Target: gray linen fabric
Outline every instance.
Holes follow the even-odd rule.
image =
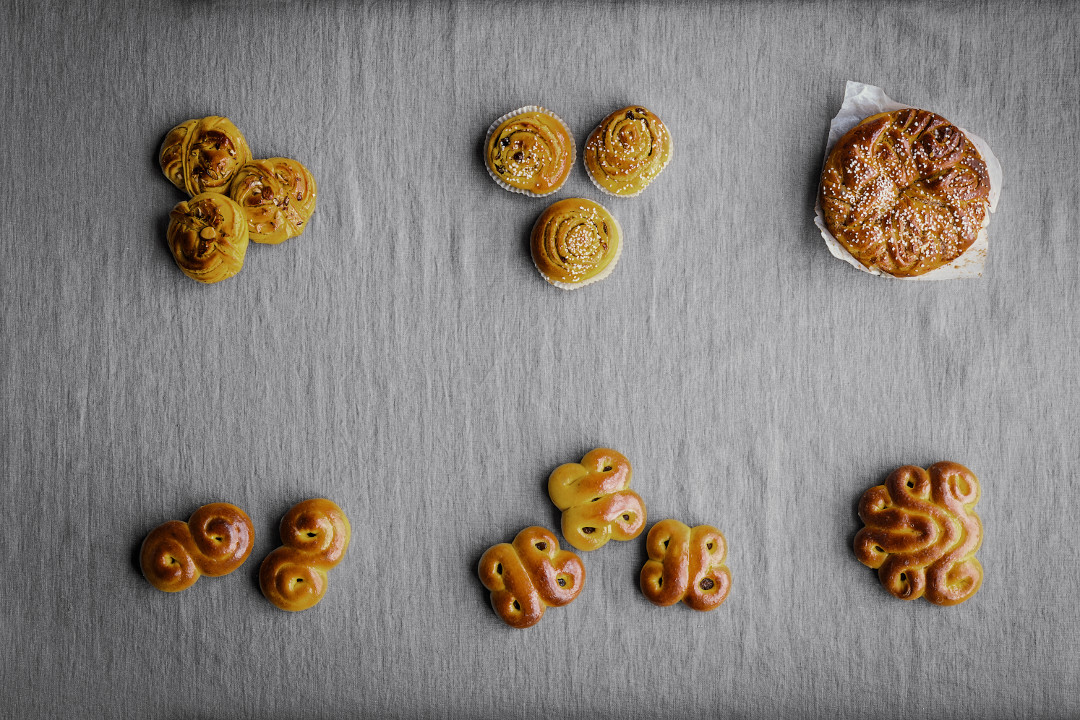
[[[1080,579],[1075,508],[1078,444],[1080,5],[1059,2],[854,3],[450,2],[13,2],[1,12],[0,212],[0,563],[0,683],[7,717],[509,717],[1080,717]],[[1006,185],[991,225],[988,271],[978,280],[912,284],[870,277],[830,257],[811,219],[826,133],[849,79],[877,84],[898,101],[931,109],[987,139],[1003,164]],[[584,594],[528,631],[509,631],[494,615],[474,570],[482,551],[532,524],[559,527],[544,484],[552,468],[606,445],[628,455],[651,518],[717,525],[729,541],[732,596],[714,613],[651,606],[636,588],[644,538],[587,554]],[[485,174],[479,148],[490,121],[530,103],[550,107],[569,123],[580,146],[601,117],[624,104],[644,104],[665,119],[676,141],[672,165],[637,199],[604,198],[578,165],[560,195],[600,199],[617,215],[627,235],[620,265],[604,282],[570,294],[544,284],[527,255],[527,231],[547,202],[503,192]],[[157,146],[173,124],[212,113],[232,118],[260,157],[287,155],[307,164],[319,182],[318,208],[305,235],[280,246],[251,246],[241,275],[204,288],[178,272],[163,240],[169,210],[181,197],[156,167]],[[893,599],[851,553],[858,497],[899,465],[961,461],[982,479],[984,586],[972,600],[951,609]],[[243,506],[256,524],[255,552],[238,572],[169,596],[140,577],[136,551],[150,528],[219,499]],[[352,517],[352,545],[318,608],[285,614],[260,597],[258,563],[278,543],[277,522],[297,500],[329,496]]]

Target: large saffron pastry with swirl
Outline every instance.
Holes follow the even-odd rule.
[[[254,532],[251,520],[243,510],[229,503],[212,503],[198,508],[186,522],[177,520],[169,521],[152,530],[143,541],[140,552],[140,564],[143,575],[155,588],[167,592],[179,592],[191,586],[202,576],[218,577],[231,573],[243,564],[253,548]]]
[[[706,525],[691,527],[675,519],[665,519],[653,526],[646,539],[648,559],[642,568],[639,579],[641,591],[651,603],[662,607],[673,605],[681,601],[694,610],[709,611],[719,607],[728,597],[731,586],[731,575],[726,563],[727,545],[724,536],[716,528]]]
[[[599,448],[588,452],[579,463],[566,463],[556,468],[549,477],[548,490],[551,500],[562,512],[561,525],[562,533],[569,543],[578,550],[589,551],[600,548],[612,539],[623,541],[634,539],[643,531],[646,521],[646,509],[642,498],[630,488],[632,470],[629,460],[616,450]]]
[[[673,150],[672,138],[667,128],[657,115],[642,106],[631,106],[612,112],[593,130],[586,142],[583,154],[586,170],[593,183],[604,192],[616,196],[631,197],[639,194],[655,179],[670,161]]]
[[[178,266],[189,277],[203,283],[215,283],[233,276],[242,269],[248,243],[248,220],[242,208],[228,196],[216,193],[204,193],[176,205],[171,212],[167,236],[168,245]]]
[[[925,596],[931,603],[948,606],[958,604],[973,596],[982,583],[983,569],[975,555],[982,542],[982,524],[973,509],[980,496],[980,486],[976,477],[968,468],[953,462],[939,462],[926,469],[906,465],[893,472],[883,485],[872,487],[863,494],[859,507],[859,515],[866,526],[856,534],[853,550],[861,563],[877,570],[881,584],[897,598],[910,600]]]
[[[308,169],[297,161],[287,158],[271,158],[262,160],[254,160],[242,166],[238,171],[230,189],[230,196],[243,208],[248,220],[249,239],[255,242],[267,244],[277,244],[301,234],[315,209],[317,189],[314,178]]]
[[[280,521],[280,534],[283,545],[270,553],[260,567],[259,580],[262,593],[270,602],[282,610],[301,611],[313,607],[323,599],[328,589],[328,571],[338,565],[344,557],[351,537],[351,526],[343,510],[335,503],[327,499],[316,498],[304,501],[292,507]]]
[[[562,289],[571,290],[596,282],[608,276],[617,263],[622,251],[622,233],[620,225],[607,209],[595,202],[584,198],[570,198],[555,202],[540,215],[533,227],[530,242],[533,261],[540,274],[551,284]]]
[[[244,136],[234,124],[225,117],[210,116],[205,118],[189,120],[173,128],[167,135],[160,149],[159,162],[166,177],[177,187],[192,196],[208,192],[226,193],[238,169],[251,160],[252,156]]]
[[[488,549],[479,561],[478,574],[483,584],[490,592],[490,600],[493,610],[509,626],[520,629],[532,626],[540,621],[548,607],[560,607],[569,604],[580,594],[585,582],[585,569],[580,559],[573,552],[561,550],[554,534],[543,527],[533,526],[520,531],[512,543],[500,543]]]
[[[990,218],[990,182],[986,164],[976,147],[961,130],[933,112],[915,109],[906,109],[870,116],[843,136],[832,149],[821,176],[820,203],[828,231],[865,267],[902,278],[921,275],[956,260],[974,243]]]
[[[542,197],[556,192],[566,180],[576,159],[576,149],[572,135],[563,121],[552,112],[537,106],[528,106],[502,116],[489,127],[485,141],[485,163],[490,176],[504,189],[537,197]]]

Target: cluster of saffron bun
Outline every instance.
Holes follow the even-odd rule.
[[[530,244],[534,265],[545,280],[560,289],[573,290],[598,281],[609,275],[621,257],[623,230],[609,210],[599,203],[582,197],[557,200],[540,215],[533,227]],[[532,197],[545,197],[560,190],[576,161],[577,149],[569,128],[554,112],[538,106],[526,106],[498,118],[488,129],[483,151],[487,172],[501,188]],[[613,197],[632,197],[641,193],[670,162],[673,147],[670,132],[657,115],[642,106],[629,106],[610,113],[589,135],[583,153],[584,166],[591,181],[602,192]]]
[[[939,115],[923,110],[908,108],[869,116],[841,137],[827,157],[821,179],[819,199],[826,226],[839,243],[865,268],[897,277],[918,277],[953,262],[974,244],[990,221],[990,178],[984,157],[963,131]]]
[[[244,135],[225,117],[210,116],[181,123],[169,131],[159,151],[159,162],[165,177],[190,197],[172,208],[167,235],[168,245],[177,264],[186,275],[202,283],[215,283],[235,275],[242,269],[249,241],[265,244],[279,244],[302,233],[315,210],[317,189],[315,179],[308,169],[296,160],[280,157],[254,160]]]
[[[248,515],[236,505],[219,502],[199,507],[187,521],[171,520],[153,529],[143,541],[140,552],[140,564],[143,575],[155,588],[167,592],[179,592],[191,587],[201,576],[216,577],[227,575],[240,567],[251,553],[254,541],[254,528]],[[282,518],[279,528],[282,545],[268,554],[260,566],[259,577],[260,588],[266,599],[282,610],[301,611],[313,607],[322,600],[328,589],[328,571],[338,565],[344,557],[349,544],[351,529],[347,516],[337,504],[327,499],[316,498],[304,501],[292,507]]]
[[[533,526],[521,530],[511,542],[497,544],[483,553],[477,571],[484,586],[490,591],[491,606],[502,621],[513,628],[527,628],[539,623],[547,608],[565,606],[578,597],[584,587],[586,571],[580,556],[561,547],[555,533],[545,527]],[[580,462],[562,464],[549,475],[548,490],[551,500],[561,512],[561,532],[566,541],[578,551],[598,550],[611,540],[628,541],[640,536],[646,525],[646,507],[641,497],[629,487],[633,471],[627,458],[615,450],[600,447],[586,454]],[[731,584],[730,572],[725,563],[727,546],[723,535],[716,528],[704,525],[692,527],[672,518],[657,522],[647,535],[648,558],[640,572],[640,590],[651,603],[665,607],[682,602],[695,610],[706,611],[719,607],[727,598]]]

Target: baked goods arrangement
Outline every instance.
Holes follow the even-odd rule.
[[[577,289],[598,281],[608,276],[617,264],[622,251],[622,230],[617,220],[600,204],[584,198],[571,198],[555,202],[538,217],[531,232],[530,245],[534,265],[548,283],[565,290]]]
[[[653,603],[659,606],[668,606],[681,602],[697,611],[710,611],[720,606],[727,599],[731,585],[730,571],[725,564],[727,549],[725,538],[715,527],[705,525],[690,527],[677,520],[665,519],[655,524],[648,534],[646,543],[649,558],[640,572],[640,585],[642,593]]]
[[[646,508],[640,496],[629,488],[632,472],[631,464],[620,452],[606,448],[600,448],[587,453],[580,462],[563,464],[549,475],[548,490],[552,502],[562,511],[561,524],[562,534],[574,548],[585,551],[597,550],[610,540],[629,541],[640,535],[646,525]]]
[[[588,175],[597,188],[609,195],[631,197],[638,195],[657,177],[670,161],[673,151],[672,138],[667,128],[656,114],[641,106],[630,106],[611,112],[590,134],[584,146],[583,159]]]
[[[153,529],[145,538],[140,548],[140,565],[143,575],[155,588],[167,592],[179,592],[192,586],[201,576],[218,577],[231,573],[242,565],[252,550],[255,530],[250,519],[238,506],[220,502],[205,505],[197,509],[186,522],[177,520],[169,521]]]
[[[552,203],[535,221],[530,238],[530,248],[535,268],[548,283],[563,290],[577,289],[606,278],[613,271],[622,251],[622,227],[607,208],[587,198],[573,198]],[[566,181],[576,158],[574,139],[567,126],[556,114],[540,106],[527,106],[501,116],[489,126],[484,143],[484,161],[488,174],[503,189],[535,197],[544,197],[558,191]],[[608,195],[628,198],[639,194],[665,168],[672,155],[671,135],[656,115],[642,106],[628,106],[609,114],[589,136],[584,165],[595,186]]]
[[[482,583],[490,592],[491,605],[498,616],[509,626],[520,629],[531,627],[540,621],[548,607],[563,607],[577,598],[585,584],[585,569],[579,557],[572,552],[560,549],[558,541],[552,532],[538,525],[521,530],[511,543],[500,543],[488,549],[480,559],[478,571]]]
[[[345,556],[351,536],[351,526],[343,510],[335,503],[327,499],[315,498],[298,503],[287,512],[280,522],[280,534],[283,545],[270,553],[260,566],[259,581],[262,594],[279,609],[295,612],[308,609],[321,602],[328,589],[328,571],[337,566]]]
[[[235,275],[242,269],[249,240],[257,243],[278,244],[303,232],[315,209],[317,192],[315,179],[305,166],[290,158],[253,159],[247,141],[237,127],[226,117],[211,116],[184,122],[169,131],[159,151],[159,163],[164,174],[176,186],[192,197],[176,205],[171,213],[167,236],[170,249],[179,267],[188,277],[207,284],[219,282]]]
[[[854,543],[855,556],[865,565],[877,570],[881,584],[895,597],[909,601],[924,596],[932,603],[945,606],[956,605],[972,597],[982,584],[983,569],[975,555],[982,542],[982,523],[973,510],[981,495],[978,479],[969,469],[955,462],[939,462],[926,469],[914,466],[904,466],[893,472],[882,485],[870,488],[863,495],[859,505],[859,516],[866,526],[857,533]]]
[[[597,448],[585,454],[581,461],[561,464],[549,475],[548,489],[551,500],[562,512],[562,534],[575,549],[586,552],[600,549],[611,539],[629,541],[641,535],[646,523],[645,503],[637,493],[629,489],[632,473],[631,463],[621,452],[608,448]],[[503,543],[490,548],[480,559],[478,573],[484,586],[491,591],[491,604],[497,615],[509,626],[521,629],[538,624],[547,607],[569,604],[584,588],[585,568],[581,558],[569,551],[561,551],[552,531],[536,526],[522,530],[512,544]],[[647,585],[645,577],[652,578],[651,565],[647,563],[641,574],[641,591],[654,604],[670,605],[682,600],[696,610],[715,609],[726,599],[730,588],[730,573],[724,563],[727,546],[721,533],[706,525],[691,529],[672,519],[660,522],[648,535],[649,556],[663,561],[660,575]],[[667,557],[653,553],[653,544],[662,544],[665,550],[672,539],[676,540]],[[659,585],[665,585],[661,594],[652,593]]]

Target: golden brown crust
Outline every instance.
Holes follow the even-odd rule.
[[[964,466],[951,462],[939,462],[926,469],[905,465],[893,472],[883,485],[872,487],[863,494],[858,513],[866,526],[857,533],[854,543],[855,554],[863,564],[876,569],[883,586],[899,599],[916,599],[925,595],[930,602],[940,605],[955,605],[973,596],[981,585],[983,574],[981,563],[974,557],[982,541],[982,524],[973,509],[980,496],[980,487],[976,476]]]
[[[192,196],[207,192],[226,193],[235,174],[240,167],[251,160],[251,152],[243,135],[231,121],[224,117],[210,116],[205,118],[189,120],[175,127],[167,134],[159,153],[159,163],[166,177],[177,187]]]
[[[567,127],[557,116],[542,108],[530,106],[512,114],[489,131],[485,145],[485,162],[491,176],[509,189],[540,197],[558,191],[568,177],[575,158],[574,141]]]
[[[597,549],[612,539],[624,541],[633,539],[640,535],[646,523],[646,508],[640,496],[629,488],[632,472],[631,463],[620,453],[612,449],[600,448],[587,453],[580,462],[563,464],[554,470],[549,477],[548,490],[551,500],[562,512],[562,533],[569,543],[578,550],[588,551]]]
[[[268,244],[277,244],[301,234],[315,209],[317,190],[315,179],[307,168],[297,161],[287,158],[272,158],[248,162],[238,170],[228,193],[243,209],[248,221],[249,238],[254,242]]]
[[[585,167],[591,179],[600,189],[613,195],[628,197],[637,195],[657,177],[670,160],[674,148],[670,133],[658,116],[642,106],[629,106],[611,113],[593,130],[586,142],[583,154]]]
[[[167,232],[167,242],[177,264],[186,275],[202,283],[215,283],[233,276],[242,269],[248,243],[248,222],[241,207],[226,195],[215,193],[206,193],[178,203],[170,213],[170,222]]]
[[[640,576],[641,591],[650,601],[659,606],[670,606],[680,601],[697,611],[709,611],[718,607],[727,599],[731,585],[731,576],[725,562],[727,548],[725,538],[716,528],[706,525],[691,527],[673,519],[659,521],[650,531],[646,541],[649,558],[643,567]]]
[[[570,198],[555,202],[539,216],[532,230],[530,244],[533,261],[541,275],[550,283],[563,289],[575,289],[603,279],[613,270],[621,254],[622,234],[620,225],[607,209],[598,203],[584,198]]]
[[[239,508],[229,503],[212,503],[198,508],[186,522],[176,520],[167,522],[152,530],[143,541],[140,552],[140,566],[145,577],[157,589],[167,592],[178,592],[190,587],[203,575],[214,577],[228,574],[240,567],[250,554],[254,539],[254,530],[250,518]]]
[[[956,127],[938,115],[923,110],[907,109],[870,116],[842,137],[832,149],[822,173],[820,200],[826,226],[836,239],[863,265],[896,276],[918,276],[953,261],[972,245],[988,220],[990,183],[986,165],[973,143]]]
[[[485,587],[491,591],[490,598],[493,609],[506,624],[518,629],[530,627],[540,621],[547,607],[561,607],[573,601],[582,590],[585,579],[585,567],[573,552],[560,550],[558,542],[553,533],[542,527],[532,526],[519,532],[512,544],[502,543],[488,549],[479,561],[478,574]]]
[[[326,499],[317,498],[304,501],[292,507],[281,520],[280,533],[283,544],[268,555],[260,566],[259,580],[262,593],[273,604],[282,610],[299,611],[308,609],[319,603],[325,595],[328,585],[327,571],[339,564],[344,557],[351,537],[351,526],[343,510],[335,503]]]

